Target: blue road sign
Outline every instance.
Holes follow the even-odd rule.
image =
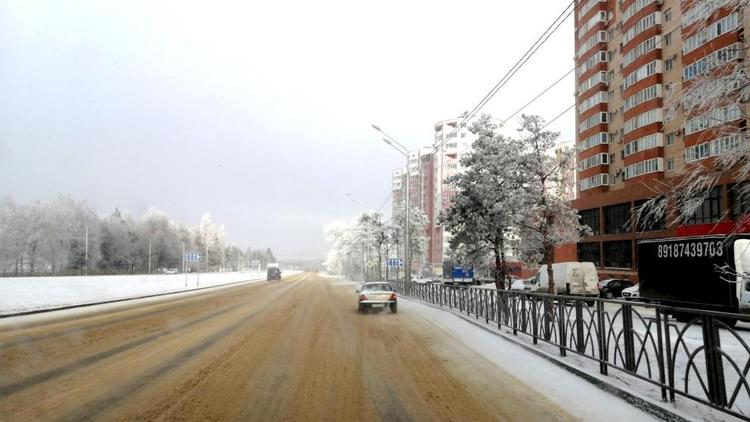
[[[199,252],[186,252],[185,255],[185,262],[200,262],[201,258],[201,253]]]
[[[387,265],[390,267],[403,267],[403,260],[401,259],[388,259],[387,261]]]

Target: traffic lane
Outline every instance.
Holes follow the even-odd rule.
[[[283,294],[280,289],[287,284],[254,284],[193,296],[187,300],[183,298],[136,307],[111,314],[97,313],[60,323],[53,320],[48,327],[38,324],[31,328],[8,331],[0,335],[0,342],[10,346],[0,350],[0,364],[4,369],[0,375],[0,414],[17,416],[18,420],[47,419],[52,415],[72,409],[76,404],[89,398],[100,396],[120,381],[137,379],[139,374],[158,363],[167,361],[203,338],[209,338],[224,326],[232,324],[241,314],[253,308],[253,297],[267,298]]]
[[[443,331],[409,313],[364,315],[357,314],[355,287],[307,275],[290,282],[271,283],[239,299],[242,306],[221,315],[94,362],[86,361],[91,355],[85,347],[74,350],[79,365],[51,379],[41,381],[0,397],[0,412],[10,420],[115,420],[362,420],[571,420],[562,408],[466,348]],[[233,305],[229,300],[240,296],[235,290],[210,301],[217,311]],[[143,329],[144,325],[133,323],[133,330]],[[112,341],[112,348],[118,347],[118,341]]]

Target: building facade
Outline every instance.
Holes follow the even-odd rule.
[[[452,197],[457,192],[446,180],[461,171],[460,156],[469,152],[475,136],[465,127],[456,130],[459,119],[438,121],[434,126],[433,145],[409,152],[409,160],[411,180],[410,189],[410,200],[412,207],[422,210],[427,217],[425,254],[422,258],[422,262],[414,263],[414,269],[426,274],[441,275],[443,270],[443,262],[449,248],[449,235],[439,223],[440,212],[449,206]],[[405,201],[406,168],[400,168],[392,172],[393,210],[402,207]]]
[[[736,181],[723,180],[687,224],[680,226],[658,223],[647,226],[633,223],[631,210],[672,184],[681,174],[697,165],[712,166],[712,158],[728,145],[743,139],[745,134],[729,139],[716,127],[727,125],[738,128],[746,126],[747,106],[731,101],[731,91],[725,103],[712,103],[706,108],[685,108],[684,98],[700,98],[698,87],[705,88],[699,81],[715,77],[741,63],[747,50],[742,33],[750,17],[735,7],[738,1],[624,0],[580,0],[576,2],[575,18],[577,196],[572,203],[593,233],[577,244],[575,252],[578,260],[594,262],[599,268],[601,277],[624,277],[637,280],[637,243],[639,239],[715,233],[732,225],[733,210],[742,206],[743,201],[727,189]]]

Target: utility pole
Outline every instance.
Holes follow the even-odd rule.
[[[205,268],[205,272],[208,273],[208,244],[206,241],[205,250],[206,258],[205,263],[206,261]]]
[[[405,203],[405,209],[404,236],[405,240],[404,245],[404,255],[405,259],[404,268],[404,281],[406,289],[410,289],[411,277],[411,259],[410,236],[410,188],[411,180],[410,161],[409,150],[403,145],[386,133],[378,126],[373,124],[371,127],[386,137],[381,140],[396,150],[404,156],[406,160],[406,180]]]
[[[85,269],[87,275],[88,273],[89,264],[88,259],[88,226],[86,223],[85,228]]]
[[[404,278],[406,283],[411,283],[411,259],[410,236],[410,192],[411,176],[409,158],[407,153],[407,179],[405,201],[406,199],[405,216],[405,243],[404,248],[405,261]]]

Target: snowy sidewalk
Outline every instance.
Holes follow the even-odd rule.
[[[205,273],[201,274],[146,275],[90,276],[58,277],[34,277],[0,278],[0,316],[4,315],[112,301],[170,293],[182,292],[246,281],[258,281],[265,280],[265,273],[256,272]],[[289,271],[283,275],[292,275]]]
[[[400,303],[399,312],[411,313],[423,318],[448,333],[485,358],[535,389],[542,395],[551,399],[564,407],[571,414],[585,421],[649,421],[658,419],[633,406],[622,399],[601,389],[540,357],[533,354],[484,329],[477,326],[452,313],[405,298]],[[529,406],[533,405],[534,398],[529,396]]]

